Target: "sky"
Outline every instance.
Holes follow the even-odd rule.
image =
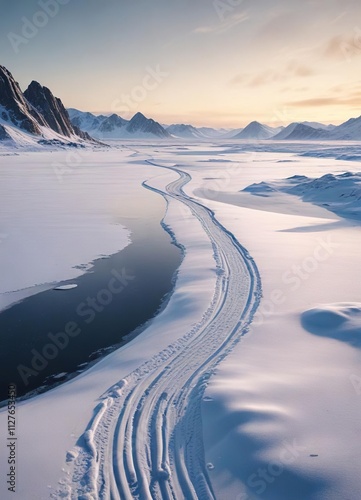
[[[294,121],[317,121],[337,124],[361,114],[361,1],[355,0],[81,0],[0,0],[1,13],[0,26],[0,63],[8,68],[24,90],[33,79],[48,87],[69,107],[97,113],[114,113],[130,119],[138,110],[162,123],[191,123],[199,126],[242,127],[254,119],[270,125],[285,125]]]

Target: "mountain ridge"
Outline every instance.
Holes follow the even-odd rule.
[[[161,124],[139,112],[137,112],[129,121],[114,113],[109,116],[101,115],[95,115],[89,112],[85,112],[72,108],[68,108],[68,112],[70,117],[71,123],[95,137],[101,140],[107,140],[141,138],[171,138],[171,136]]]
[[[94,139],[71,124],[68,113],[60,98],[55,97],[49,89],[41,86],[38,82],[32,81],[27,89],[23,92],[11,73],[4,66],[0,66],[0,140],[10,142],[17,146],[28,145],[51,145],[67,145],[76,146],[85,143],[95,143]]]

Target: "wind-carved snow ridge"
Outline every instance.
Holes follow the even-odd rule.
[[[230,232],[217,221],[213,212],[185,194],[182,187],[192,179],[188,174],[174,167],[165,167],[149,161],[152,165],[178,172],[179,178],[167,186],[164,192],[148,185],[147,188],[163,195],[169,204],[175,199],[184,203],[199,221],[212,243],[217,271],[217,279],[212,302],[202,319],[182,337],[139,367],[112,387],[103,395],[90,423],[75,449],[68,453],[67,458],[72,465],[72,472],[63,482],[55,497],[71,499],[109,499],[120,500],[136,498],[141,500],[156,499],[214,499],[215,495],[207,471],[204,455],[201,408],[202,398],[209,379],[217,366],[227,355],[247,332],[261,298],[261,281],[255,262]]]

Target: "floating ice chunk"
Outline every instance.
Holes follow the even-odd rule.
[[[73,289],[77,288],[78,285],[76,284],[67,284],[69,285],[65,285],[54,288],[54,290],[60,291],[64,291]]]

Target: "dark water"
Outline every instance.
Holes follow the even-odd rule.
[[[75,289],[64,291],[49,290],[30,297],[0,314],[0,402],[7,397],[7,386],[11,383],[16,383],[18,397],[44,391],[65,380],[126,341],[125,337],[156,315],[172,289],[176,271],[181,262],[182,254],[160,223],[165,207],[164,200],[160,198],[144,218],[144,205],[142,213],[120,221],[132,231],[132,243],[118,254],[95,261],[91,270],[82,276],[70,282],[79,285]],[[148,192],[144,198],[159,196]]]

